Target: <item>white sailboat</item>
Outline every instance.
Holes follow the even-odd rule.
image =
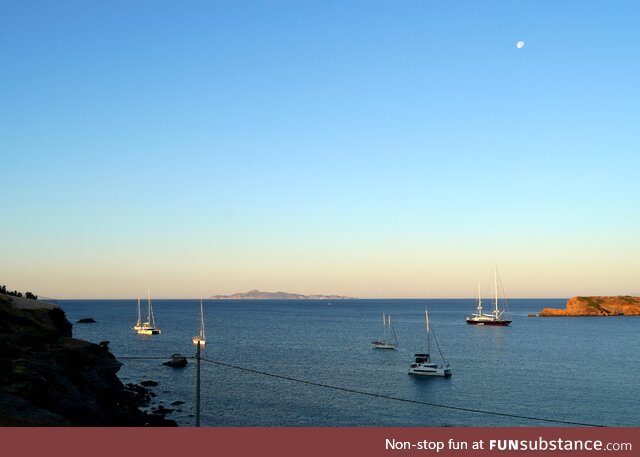
[[[432,362],[431,355],[431,331],[429,321],[428,310],[425,306],[425,324],[427,336],[427,353],[418,353],[414,355],[414,360],[410,365],[408,373],[413,375],[426,376],[440,376],[444,377],[451,376],[451,370],[448,363],[445,361],[434,333],[433,335],[438,351],[443,362],[442,364]]]
[[[133,330],[137,331],[142,329],[141,311],[140,298],[138,298],[137,305],[137,321],[134,327],[133,326]]]
[[[494,310],[490,313],[483,313],[482,303],[480,291],[480,285],[478,281],[478,299],[477,312],[466,318],[467,324],[476,325],[504,326],[508,326],[512,321],[506,318],[504,309],[500,309],[499,304],[498,283],[499,279],[497,267],[494,264],[494,293],[495,291]]]
[[[203,307],[202,298],[200,301],[200,328],[199,335],[194,336],[192,340],[193,344],[197,346],[198,345],[200,345],[200,347],[204,347],[206,343],[205,333],[204,320],[203,311]]]
[[[147,319],[141,326],[137,331],[138,334],[147,335],[154,335],[162,333],[156,325],[154,316],[150,296],[150,291],[148,291],[148,314]]]
[[[396,334],[394,329],[391,323],[391,316],[389,315],[385,316],[384,312],[382,315],[383,327],[383,338],[379,340],[375,340],[371,343],[375,348],[382,349],[396,349],[398,345]],[[387,328],[388,326],[393,337],[393,341],[387,340]]]

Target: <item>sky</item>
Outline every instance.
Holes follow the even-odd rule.
[[[491,292],[493,265],[497,263],[508,297],[640,294],[639,136],[640,114],[640,3],[633,1],[224,1],[25,1],[0,4],[0,284],[56,298],[130,298],[145,295],[148,288],[156,298],[206,297],[255,289],[313,294],[339,294],[365,298],[422,298],[473,297],[479,279],[487,296]]]

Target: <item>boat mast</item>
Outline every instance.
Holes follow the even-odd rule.
[[[478,303],[477,312],[478,316],[481,316],[482,314],[482,305],[480,288],[480,284],[479,279],[477,284],[478,292]]]
[[[200,301],[200,335],[203,340],[205,339],[204,323],[203,314],[203,307],[202,298]]]
[[[389,315],[388,322],[389,320],[389,326],[391,331],[394,338],[395,343],[396,345],[398,344],[397,339],[397,337],[394,329],[391,324],[391,320]]]
[[[429,355],[430,357],[430,330],[429,325],[428,310],[426,306],[425,309],[425,324],[427,335],[428,350],[427,352]]]
[[[498,266],[494,265],[494,281],[495,301],[495,319],[499,319],[498,297],[498,278],[497,267]]]
[[[148,289],[148,322],[151,326],[151,327],[155,329],[156,325],[155,326],[155,321],[151,304],[150,293],[150,289]]]
[[[383,326],[383,341],[386,341],[386,317],[384,313],[382,314]]]
[[[139,327],[141,324],[141,312],[140,299],[138,296],[137,309],[137,326]]]
[[[148,312],[147,323],[150,323],[151,321],[151,306],[150,293],[150,289],[148,289]]]

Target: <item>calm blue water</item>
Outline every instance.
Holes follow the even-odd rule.
[[[510,328],[475,327],[465,323],[465,317],[475,309],[475,300],[360,300],[336,301],[244,301],[205,300],[207,345],[202,356],[251,369],[380,394],[427,402],[520,415],[615,426],[640,426],[640,401],[636,393],[640,372],[640,317],[586,318],[528,318],[526,314],[539,312],[542,307],[564,307],[566,299],[510,300]],[[457,411],[347,393],[254,374],[202,362],[202,426],[531,426],[555,424],[528,420]],[[82,317],[94,317],[98,324],[74,324],[74,337],[94,342],[108,340],[115,357],[140,356],[168,357],[177,352],[190,356],[195,354],[191,341],[199,326],[199,300],[154,300],[154,309],[161,336],[139,336],[131,330],[136,318],[135,300],[68,300],[59,302],[72,323]],[[194,424],[195,362],[182,371],[161,366],[162,360],[126,360],[119,374],[123,382],[158,381],[156,404],[167,405],[178,399],[186,403],[168,417],[187,427]],[[444,355],[454,371],[451,378],[416,378],[406,373],[414,352],[425,351],[424,304],[428,304],[430,318]],[[398,351],[373,350],[370,343],[382,334],[381,313],[391,314],[399,341]]]

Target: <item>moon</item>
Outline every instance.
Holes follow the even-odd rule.
[[[525,45],[525,42],[522,40],[520,40],[516,42],[516,46],[518,49],[522,49]]]

